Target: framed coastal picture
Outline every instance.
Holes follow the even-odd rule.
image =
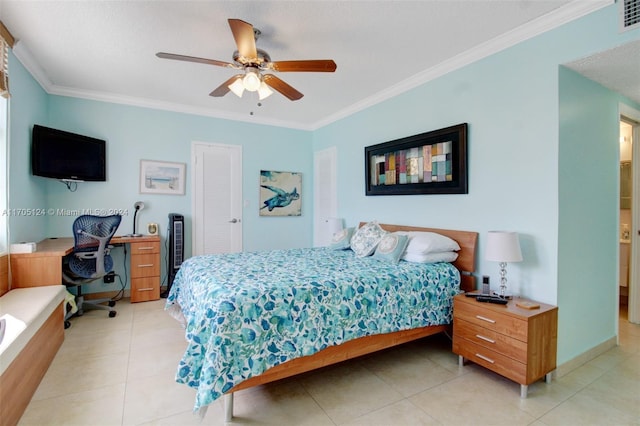
[[[185,195],[185,174],[186,164],[184,163],[144,160],[140,160],[140,193],[178,195]]]
[[[301,216],[301,192],[302,174],[297,172],[268,171],[262,170],[260,173],[260,183],[259,192],[260,205],[259,216]]]
[[[365,195],[404,195],[427,194],[468,194],[467,161],[467,123],[453,126],[374,145],[365,147]]]

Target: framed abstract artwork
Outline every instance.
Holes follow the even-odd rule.
[[[365,195],[402,195],[425,194],[468,194],[467,161],[467,122],[457,125],[375,145],[365,147]]]
[[[160,161],[140,160],[140,193],[178,195],[185,195],[185,175],[186,163],[181,163]]]
[[[301,192],[302,174],[297,172],[267,171],[262,170],[260,173],[260,208],[259,212],[260,216],[301,216]]]

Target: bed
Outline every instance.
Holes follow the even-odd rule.
[[[187,348],[176,373],[176,380],[197,390],[194,410],[204,415],[207,405],[224,395],[226,420],[230,422],[233,414],[233,392],[282,379],[445,331],[452,323],[452,297],[462,291],[475,289],[475,254],[478,234],[474,232],[379,224],[386,232],[407,231],[435,232],[453,239],[460,247],[457,258],[452,264],[444,262],[424,264],[401,261],[397,263],[381,261],[372,256],[358,257],[350,250],[333,250],[328,247],[196,256],[186,260],[181,266],[167,299],[166,309],[184,323]]]

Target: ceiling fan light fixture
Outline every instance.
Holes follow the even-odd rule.
[[[252,92],[256,91],[260,88],[262,81],[261,77],[257,69],[252,67],[247,67],[245,75],[242,80],[245,89]]]
[[[155,53],[160,58],[199,63],[229,68],[240,71],[244,70],[244,74],[237,74],[226,80],[213,90],[209,95],[216,98],[224,96],[230,91],[241,98],[245,90],[257,92],[260,100],[268,98],[275,90],[293,102],[302,98],[303,94],[273,74],[266,74],[268,85],[263,82],[264,77],[261,72],[273,71],[282,72],[334,72],[337,68],[335,63],[332,59],[310,60],[272,61],[270,55],[264,50],[257,48],[256,44],[260,31],[252,26],[251,24],[239,19],[227,19],[237,48],[233,55],[233,63],[224,61],[163,52]]]
[[[228,86],[228,87],[234,94],[240,98],[241,98],[245,89],[243,83],[242,78],[237,78],[233,83]]]
[[[271,95],[273,94],[273,92],[265,82],[263,81],[258,89],[259,100],[261,100],[265,99]]]

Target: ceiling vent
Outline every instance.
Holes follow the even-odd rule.
[[[619,0],[620,16],[620,30],[625,31],[637,28],[640,28],[640,0]]]

